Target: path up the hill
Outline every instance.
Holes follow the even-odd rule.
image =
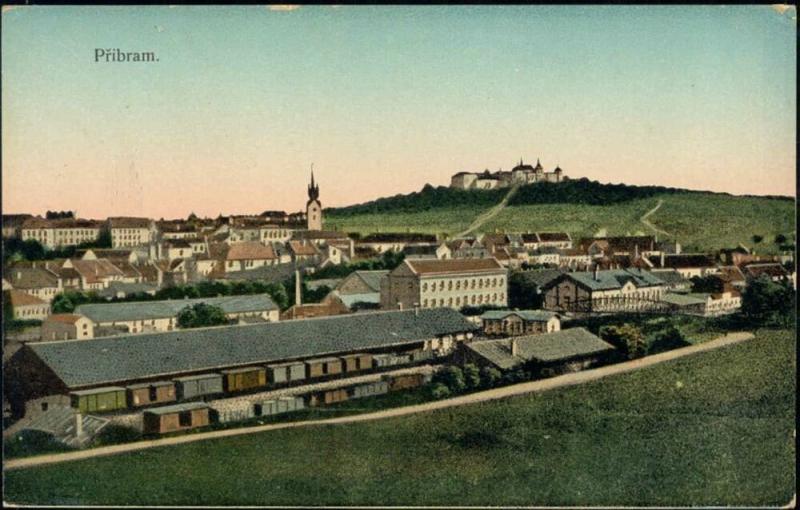
[[[514,184],[504,198],[497,204],[477,217],[467,229],[453,236],[455,238],[465,237],[479,228],[487,222],[499,214],[507,205],[510,200],[518,190],[520,184]]]

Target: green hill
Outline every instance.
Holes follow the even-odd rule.
[[[780,247],[774,241],[776,235],[783,234],[793,243],[795,226],[793,197],[766,197],[744,196],[652,186],[632,186],[621,184],[603,184],[586,178],[558,183],[540,183],[520,187],[506,208],[479,228],[478,232],[497,231],[567,231],[575,238],[599,235],[654,234],[653,228],[641,221],[641,217],[661,203],[660,207],[646,219],[660,231],[659,239],[669,238],[678,240],[686,250],[711,250],[743,244],[763,253],[777,253]],[[413,231],[449,235],[465,230],[480,214],[501,201],[508,190],[462,190],[426,185],[421,191],[405,195],[398,195],[347,207],[326,209],[325,227],[362,233],[397,231]],[[753,235],[761,236],[762,242],[754,244]]]
[[[278,430],[4,472],[4,499],[10,503],[46,505],[395,505],[694,506],[779,506],[789,502],[795,486],[794,447],[796,366],[794,331],[761,331],[750,341],[593,382],[546,392],[373,422]]]

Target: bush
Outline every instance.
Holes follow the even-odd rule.
[[[228,320],[222,308],[201,302],[191,306],[187,306],[178,313],[177,320],[178,326],[182,328],[192,328],[203,327],[227,324]]]
[[[776,283],[766,276],[761,276],[748,284],[742,296],[742,313],[751,321],[756,324],[763,325],[791,326],[795,318],[795,305],[796,293],[789,283]]]
[[[463,392],[466,388],[466,383],[462,369],[456,366],[449,366],[435,373],[433,380],[434,383],[442,383],[453,393],[458,393]]]
[[[485,388],[491,388],[495,386],[500,382],[502,377],[502,373],[495,368],[491,367],[484,367],[480,369],[481,386]]]
[[[620,326],[612,325],[606,326],[602,326],[599,331],[602,338],[627,356],[628,359],[634,359],[645,355],[647,351],[647,346],[641,330],[637,327],[631,324],[626,323]]]
[[[440,399],[447,398],[451,393],[449,388],[445,384],[441,383],[435,383],[430,386],[430,393],[432,398],[436,399]]]
[[[465,384],[467,389],[478,389],[481,385],[481,381],[480,374],[479,370],[477,366],[473,364],[465,364],[462,368]]]
[[[3,445],[4,453],[6,457],[23,457],[47,453],[63,452],[75,450],[73,448],[60,442],[52,434],[42,431],[25,429],[4,440]]]
[[[672,324],[665,329],[654,334],[651,339],[648,346],[647,351],[648,355],[671,350],[689,345],[681,331]]]
[[[93,442],[95,446],[109,445],[134,442],[142,439],[142,433],[138,430],[131,427],[113,424],[109,424],[98,433]]]

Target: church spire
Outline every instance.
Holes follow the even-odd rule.
[[[315,183],[313,171],[313,162],[311,168],[311,181],[308,187],[308,193],[309,201],[313,201],[318,200],[319,196],[319,186]]]

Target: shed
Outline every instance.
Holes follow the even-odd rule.
[[[266,369],[261,367],[247,367],[221,371],[223,378],[223,387],[226,392],[242,391],[262,387],[266,385]]]
[[[126,389],[118,386],[108,386],[99,388],[75,391],[70,393],[72,407],[77,409],[82,413],[87,413],[109,411],[126,408],[127,407],[126,394]]]
[[[209,424],[209,406],[203,403],[193,402],[151,409],[144,411],[143,418],[143,431],[147,434],[161,434],[169,432],[183,430],[205,426]]]
[[[129,405],[133,407],[157,403],[171,402],[176,400],[176,396],[175,383],[171,381],[158,381],[154,382],[137,384],[127,386],[127,390],[129,399]]]
[[[181,377],[173,379],[175,383],[178,397],[181,400],[207,395],[223,393],[223,375],[215,373],[202,374],[191,376]]]

